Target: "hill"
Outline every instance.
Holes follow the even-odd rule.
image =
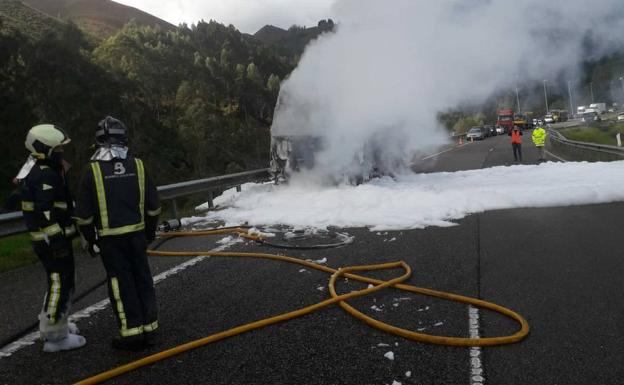
[[[154,16],[135,8],[117,3],[109,0],[22,0],[26,5],[56,18],[66,20],[71,20],[81,28],[89,33],[98,37],[106,37],[112,35],[118,31],[129,21],[134,20],[138,25],[149,26],[158,26],[165,30],[173,30],[175,27],[171,24]]]
[[[0,1],[0,31],[18,31],[32,38],[39,38],[48,33],[58,32],[65,23],[47,14],[30,7],[17,0]]]
[[[273,44],[277,43],[282,40],[286,39],[288,36],[288,31],[278,27],[271,25],[265,25],[252,36],[266,44]]]
[[[265,44],[276,48],[281,55],[291,57],[301,55],[309,42],[324,33],[333,31],[335,26],[332,19],[318,21],[317,26],[308,28],[294,25],[287,30],[270,25],[265,26],[256,32],[253,36],[255,39]]]

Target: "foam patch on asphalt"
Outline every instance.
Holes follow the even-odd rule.
[[[477,170],[408,175],[395,178],[381,178],[359,186],[343,185],[322,187],[302,182],[287,185],[261,184],[246,184],[240,194],[231,189],[214,201],[222,210],[209,213],[200,220],[223,220],[228,227],[244,223],[256,226],[285,225],[297,228],[358,227],[369,227],[372,231],[424,228],[430,226],[452,226],[454,221],[471,214],[490,210],[534,207],[538,208],[615,202],[624,200],[624,161],[611,162],[545,163],[538,165],[503,166]]]

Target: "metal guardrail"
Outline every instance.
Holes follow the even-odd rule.
[[[548,133],[550,147],[558,154],[568,160],[575,161],[605,161],[624,160],[624,148],[615,146],[597,144],[585,142],[573,141],[568,139],[556,130],[550,129]]]
[[[237,191],[241,191],[241,185],[247,183],[265,181],[270,179],[269,169],[261,169],[257,170],[215,177],[178,183],[157,187],[161,201],[172,201],[174,216],[178,218],[177,198],[200,193],[207,193],[207,198],[209,208],[214,208],[214,193],[219,192],[231,188],[236,187]],[[13,213],[0,214],[0,238],[12,235],[23,233],[27,231],[22,216],[22,212],[11,212]]]
[[[0,214],[0,238],[11,235],[23,233],[27,231],[26,227],[23,220],[21,212],[11,212],[13,213]]]

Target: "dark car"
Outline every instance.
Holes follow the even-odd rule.
[[[485,128],[487,135],[488,136],[497,136],[498,132],[497,134],[496,126],[492,125],[487,125],[483,127]]]

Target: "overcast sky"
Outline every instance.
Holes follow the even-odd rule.
[[[213,19],[226,25],[232,24],[243,32],[254,33],[263,26],[269,24],[281,27],[286,29],[294,24],[309,26],[316,25],[319,20],[331,17],[331,6],[335,0],[204,0],[200,1],[194,0],[113,0],[119,3],[135,7],[169,22],[175,25],[185,22],[191,24],[203,19],[207,21]]]

